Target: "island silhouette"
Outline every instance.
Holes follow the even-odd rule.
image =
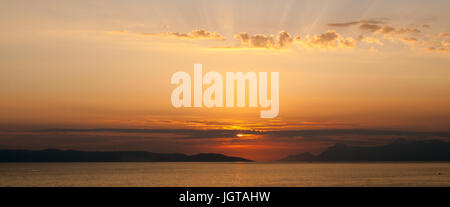
[[[344,144],[338,143],[328,148],[321,153],[316,155],[307,152],[295,155],[290,155],[278,161],[306,161],[311,162],[315,161],[330,162],[360,162],[393,161],[450,161],[450,142],[438,140],[410,141],[403,139],[397,139],[392,143],[381,146],[369,146],[365,147],[359,146],[349,146]]]
[[[98,152],[87,151],[65,150],[54,149],[38,150],[14,150],[4,149],[0,151],[0,162],[250,162],[251,160],[238,157],[227,156],[222,154],[206,153],[191,155],[187,155],[179,153],[166,154],[164,153],[155,153],[143,151],[120,151]]]
[[[403,139],[398,139],[389,144],[380,146],[350,146],[340,143],[333,145],[317,155],[307,152],[288,156],[277,161],[312,162],[366,162],[389,161],[450,161],[450,142],[438,140],[410,141]],[[239,157],[235,157],[212,153],[203,153],[192,155],[188,155],[180,153],[157,153],[142,151],[88,151],[66,150],[53,149],[39,150],[25,150],[3,149],[0,152],[0,162],[252,162],[252,160]]]

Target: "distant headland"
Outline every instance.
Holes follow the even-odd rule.
[[[84,151],[66,150],[50,149],[34,151],[35,150],[12,150],[4,149],[0,151],[0,162],[252,162],[244,158],[227,156],[222,154],[205,153],[193,155],[187,155],[179,153],[168,154],[162,153],[156,153],[141,151],[118,151],[100,152]]]
[[[295,155],[291,155],[278,161],[296,161],[319,162],[366,162],[389,161],[397,162],[404,161],[450,161],[450,142],[438,140],[410,141],[403,139],[398,139],[389,145],[365,147],[357,146],[348,146],[344,144],[336,144],[330,147],[318,155],[314,155],[308,152]]]

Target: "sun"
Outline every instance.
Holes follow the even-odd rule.
[[[235,135],[238,137],[243,137],[244,135],[240,133]]]

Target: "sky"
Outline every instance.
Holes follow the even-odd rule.
[[[0,17],[0,148],[19,149],[43,149],[50,148],[104,151],[113,150],[140,150],[158,152],[180,152],[190,154],[205,152],[221,153],[262,161],[276,160],[288,155],[309,151],[317,154],[334,143],[343,143],[351,145],[378,145],[388,143],[397,138],[450,140],[450,12],[450,2],[446,0],[404,0],[384,1],[380,0],[252,1],[126,0],[68,1],[46,0],[39,1],[1,0]],[[170,84],[170,78],[177,70],[193,74],[193,65],[203,64],[203,72],[216,71],[224,75],[228,72],[280,72],[280,114],[274,119],[259,119],[260,108],[176,108],[171,105],[171,93],[177,85]]]

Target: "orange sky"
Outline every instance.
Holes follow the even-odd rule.
[[[448,22],[450,3],[444,0],[422,1],[266,1],[262,3],[234,1],[71,1],[57,2],[45,0],[40,2],[18,1],[6,1],[0,9],[0,69],[0,148],[28,148],[32,149],[53,148],[96,150],[141,150],[184,153],[215,152],[241,156],[259,160],[271,160],[302,151],[318,152],[333,143],[341,141],[356,144],[376,144],[398,137],[397,133],[377,134],[322,134],[307,138],[303,135],[286,137],[281,141],[270,135],[250,135],[179,140],[168,134],[125,134],[117,132],[73,133],[23,131],[42,129],[83,129],[106,128],[130,129],[259,130],[264,131],[297,130],[357,129],[427,132],[448,132],[450,125],[450,26]],[[278,117],[272,120],[259,119],[260,108],[173,108],[169,95],[176,86],[170,84],[170,78],[176,71],[185,71],[193,75],[194,63],[203,63],[203,71],[232,72],[280,72],[280,112]],[[401,134],[402,138],[449,138],[435,135],[415,136]]]

